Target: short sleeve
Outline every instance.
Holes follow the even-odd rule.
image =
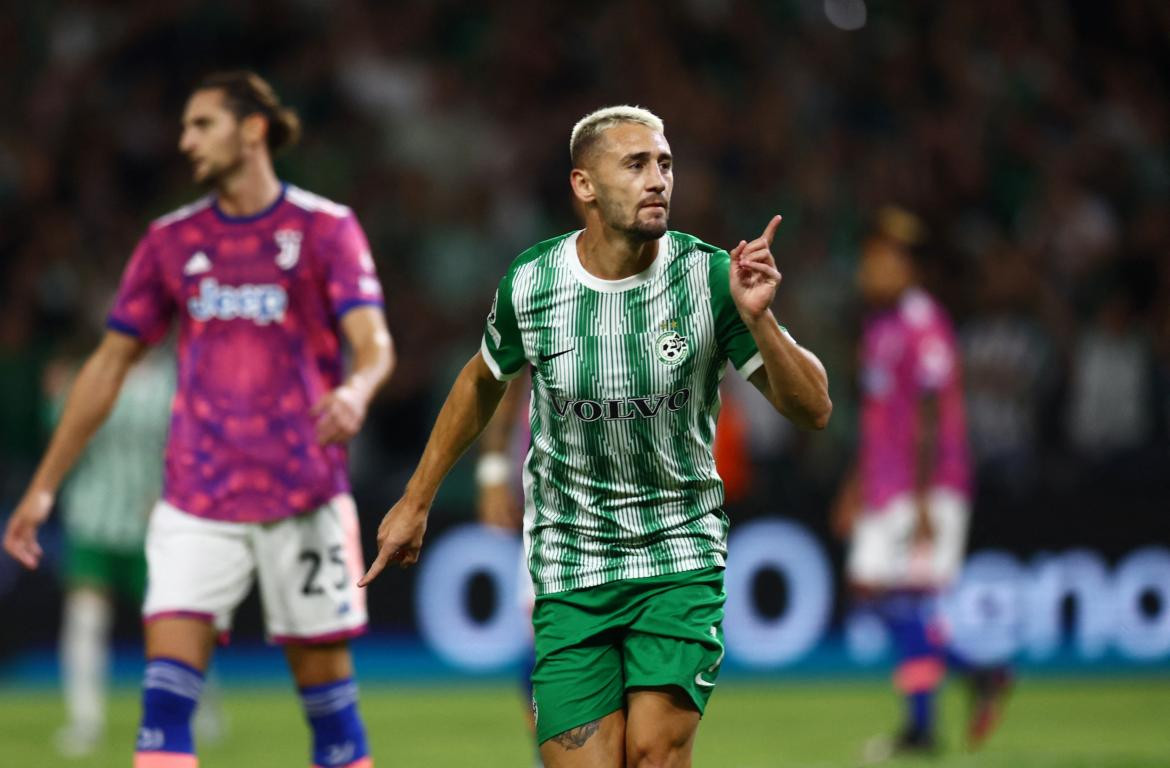
[[[920,391],[936,391],[944,388],[952,382],[956,374],[956,350],[951,338],[941,328],[931,328],[918,336],[914,346],[914,381]]]
[[[174,311],[174,303],[164,283],[156,251],[149,234],[140,241],[124,271],[115,301],[106,323],[108,328],[134,337],[147,344],[157,343],[167,334]]]
[[[324,238],[321,249],[325,267],[325,280],[331,308],[335,317],[340,317],[350,310],[362,306],[383,306],[384,296],[366,236],[353,212],[348,212]]]
[[[512,277],[509,273],[499,284],[489,313],[486,321],[485,330],[481,344],[481,355],[497,380],[506,381],[516,377],[521,373],[526,362],[523,344],[516,317],[512,299]]]
[[[730,294],[729,276],[730,272],[730,258],[728,252],[720,250],[710,256],[709,283],[711,298],[711,308],[719,347],[743,378],[750,378],[763,364],[756,342],[742,320]]]

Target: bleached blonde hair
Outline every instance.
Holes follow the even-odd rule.
[[[664,124],[661,118],[645,108],[627,105],[619,105],[599,109],[581,118],[572,129],[570,140],[570,157],[574,167],[580,167],[584,156],[606,130],[620,123],[635,123],[644,125],[660,133],[664,133]]]

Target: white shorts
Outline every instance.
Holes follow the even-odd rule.
[[[146,537],[148,581],[143,613],[145,621],[171,616],[186,616],[210,620],[221,633],[229,632],[234,611],[251,590],[254,581],[258,579],[267,635],[275,643],[326,643],[363,633],[367,622],[365,592],[355,585],[364,571],[356,506],[349,495],[341,495],[313,511],[269,523],[241,523],[211,520],[190,515],[161,500],[151,514]]]
[[[853,583],[874,588],[905,588],[936,589],[948,585],[958,574],[965,550],[970,513],[968,500],[958,492],[945,488],[934,488],[929,495],[929,513],[934,532],[933,540],[924,545],[915,545],[916,510],[913,494],[900,495],[891,500],[881,510],[864,510],[857,520],[852,537],[847,566],[848,576]]]

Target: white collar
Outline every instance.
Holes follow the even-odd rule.
[[[662,271],[669,255],[668,251],[671,243],[667,233],[659,239],[657,252],[655,258],[643,271],[627,277],[615,280],[606,280],[593,275],[586,270],[582,264],[577,249],[577,242],[582,230],[578,230],[565,240],[563,256],[572,274],[584,285],[593,290],[604,293],[618,293],[638,287],[655,279]]]

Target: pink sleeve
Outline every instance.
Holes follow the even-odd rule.
[[[916,384],[920,391],[937,391],[949,385],[955,377],[957,364],[955,346],[952,338],[945,328],[938,325],[933,325],[917,336],[914,347],[914,374]]]
[[[118,292],[106,324],[108,328],[133,336],[148,344],[156,343],[166,335],[174,310],[174,304],[164,285],[155,248],[148,233],[138,244],[123,274]]]
[[[339,220],[335,229],[324,238],[322,251],[328,295],[334,316],[339,318],[353,308],[370,305],[382,306],[384,302],[382,290],[366,237],[354,214],[350,213]]]

